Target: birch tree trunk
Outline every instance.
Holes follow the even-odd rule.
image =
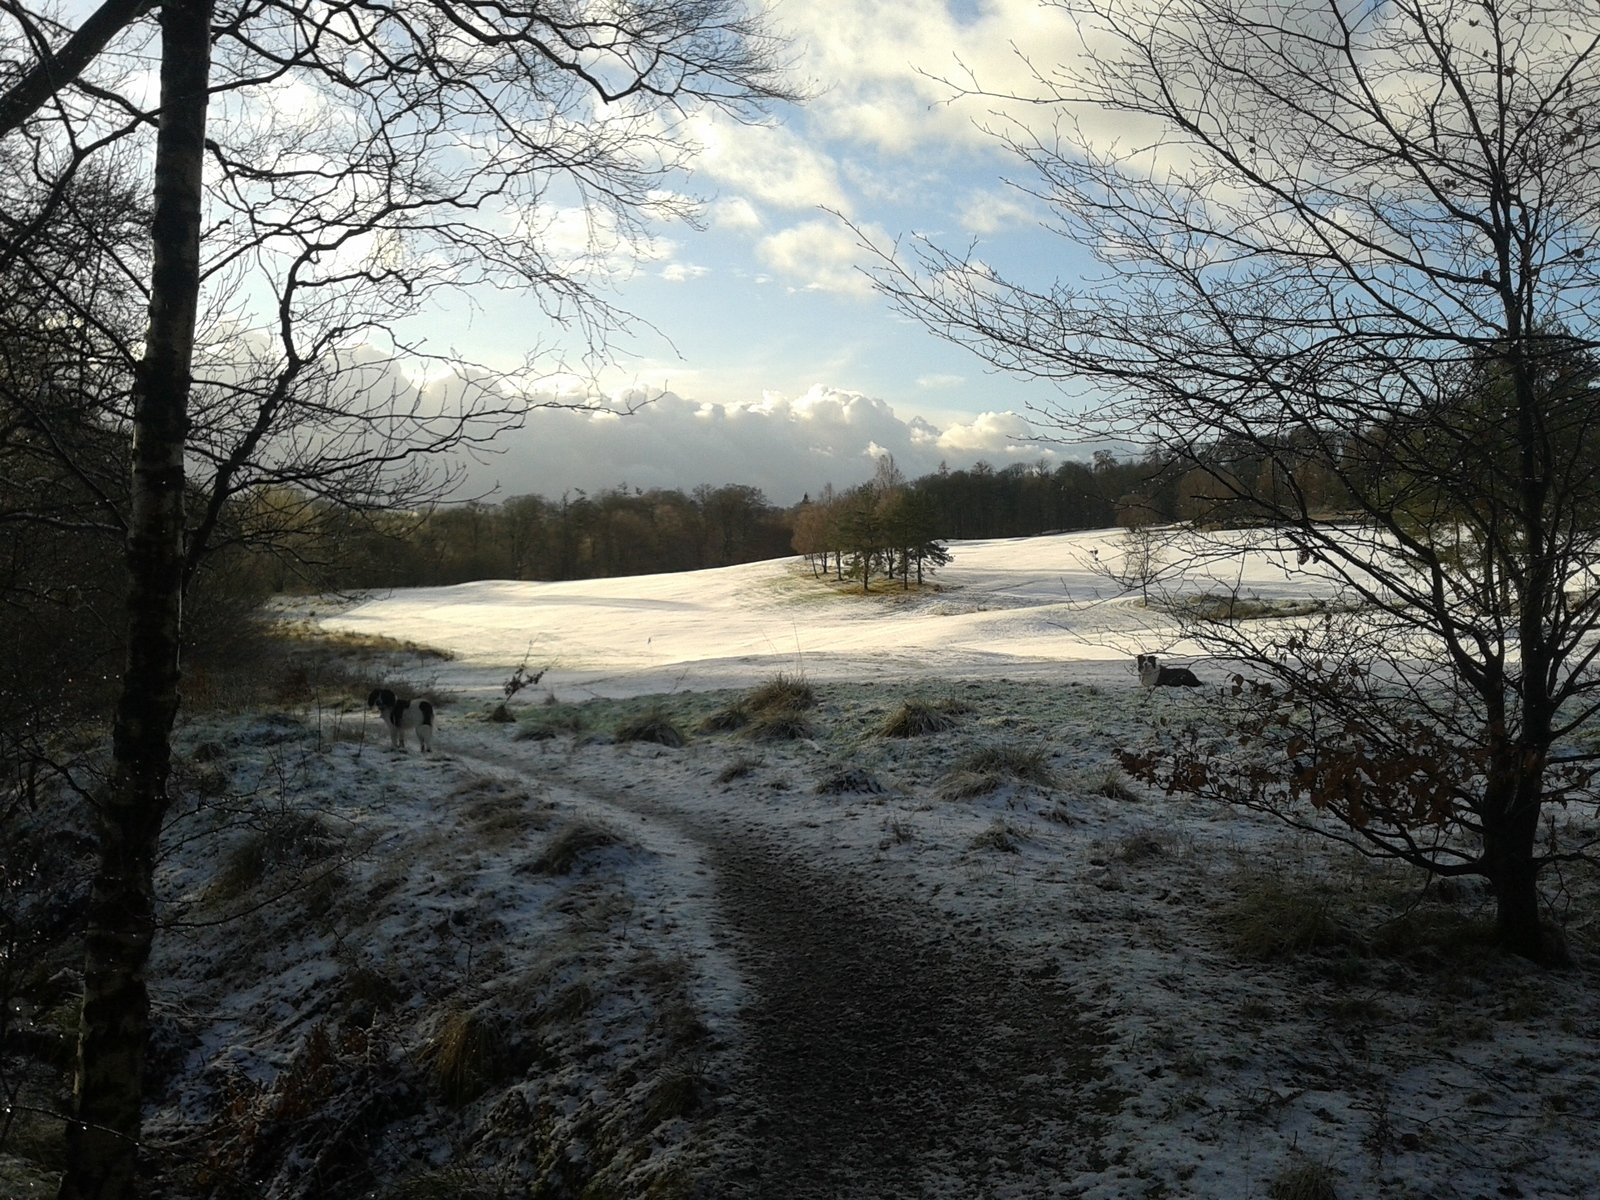
[[[183,552],[184,457],[199,281],[199,230],[213,0],[166,0],[162,7],[161,108],[154,175],[153,268],[148,334],[137,381],[131,473],[131,517],[127,547],[129,650],[113,732],[113,775],[99,812],[99,857],[88,917],[84,998],[79,1037],[73,1117],[68,1130],[68,1164],[59,1195],[66,1200],[117,1200],[134,1195],[141,1126],[143,1059],[150,1018],[146,971],[154,930],[154,873],[161,825],[167,806],[171,731],[177,709]]]

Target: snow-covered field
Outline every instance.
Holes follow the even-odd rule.
[[[1568,925],[1579,965],[1554,973],[1496,955],[1476,936],[1487,900],[1472,889],[1422,893],[1419,880],[1243,814],[1138,790],[1115,772],[1115,751],[1140,746],[1162,722],[1207,719],[1221,667],[1196,660],[1205,690],[1147,695],[1130,669],[1136,649],[1194,661],[1168,625],[1109,586],[1093,560],[1119,554],[1119,534],[957,544],[934,592],[846,596],[813,581],[801,562],[771,562],[692,574],[563,584],[497,582],[405,591],[309,611],[329,631],[384,635],[449,650],[450,660],[398,657],[371,670],[442,701],[435,756],[393,753],[351,685],[289,714],[196,718],[183,727],[186,792],[163,885],[173,920],[158,959],[157,1144],[181,1147],[197,1180],[253,1178],[267,1195],[339,1195],[365,1172],[382,1180],[373,1196],[520,1195],[687,1196],[753,1145],[732,1084],[749,1046],[750,978],[729,938],[708,856],[720,837],[779,847],[903,905],[934,935],[980,939],[1025,977],[1064,991],[1093,1029],[1099,1105],[1073,1134],[1084,1145],[1033,1147],[1020,1168],[982,1131],[947,1130],[954,1153],[881,1195],[964,1197],[1588,1197],[1600,1195],[1600,998],[1584,900]],[[796,739],[757,739],[709,721],[779,674],[810,683],[819,700]],[[1326,595],[1325,584],[1270,546],[1243,557],[1226,585],[1266,599]],[[1030,753],[1042,774],[962,787],[980,748]],[[953,724],[923,737],[883,737],[880,726],[908,701],[925,701]],[[666,719],[689,735],[680,748],[615,736],[642,713]],[[521,663],[548,673],[509,700],[510,723],[490,719]]]
[[[1125,682],[1135,651],[1182,652],[1169,625],[1155,620],[1109,577],[1121,568],[1125,538],[1115,531],[1043,537],[955,543],[955,562],[934,580],[940,591],[905,597],[893,581],[874,581],[875,603],[844,604],[797,562],[762,563],[680,574],[546,584],[493,581],[381,595],[324,620],[326,628],[402,638],[450,650],[457,660],[439,681],[474,697],[496,688],[519,662],[552,668],[542,683],[562,699],[749,686],[777,670],[800,671],[813,680],[1028,677],[1049,681]],[[1267,600],[1329,596],[1333,587],[1314,567],[1297,566],[1294,550],[1264,539],[1210,576],[1187,579],[1183,586],[1194,591],[1230,591]]]

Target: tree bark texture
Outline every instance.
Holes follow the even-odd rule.
[[[199,240],[212,0],[167,0],[162,7],[161,111],[156,145],[152,283],[147,340],[137,379],[131,473],[131,516],[126,554],[130,590],[127,605],[129,651],[114,723],[113,774],[99,811],[99,855],[88,917],[84,1000],[80,1027],[73,1116],[68,1129],[68,1165],[59,1194],[66,1200],[121,1200],[137,1192],[137,1154],[141,1133],[142,1073],[150,1010],[145,972],[154,932],[154,873],[170,768],[170,735],[177,709],[183,552],[184,455],[199,282]]]
[[[1509,766],[1507,784],[1498,796],[1491,792],[1486,810],[1483,839],[1483,867],[1495,895],[1497,938],[1505,950],[1544,965],[1561,965],[1568,959],[1560,937],[1542,921],[1537,848],[1544,766],[1543,756],[1531,754]]]

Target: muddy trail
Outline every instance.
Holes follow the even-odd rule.
[[[754,1033],[738,1091],[746,1110],[750,1156],[713,1193],[754,1198],[1072,1195],[1070,1180],[1102,1165],[1094,1160],[1094,1115],[1109,1100],[1098,1078],[1095,1037],[1079,1017],[1069,995],[1051,979],[1024,977],[1002,951],[939,924],[930,913],[875,893],[866,881],[840,869],[822,869],[747,835],[707,843],[725,923],[756,994],[746,1015]]]
[[[1073,1180],[1105,1168],[1099,1150],[1101,1116],[1120,1102],[1099,1066],[1100,1034],[1082,1016],[1054,966],[1026,970],[1007,953],[923,902],[891,893],[858,871],[781,844],[770,831],[675,809],[637,790],[618,795],[595,780],[566,779],[600,803],[665,826],[694,847],[714,881],[717,930],[751,989],[742,1017],[746,1049],[720,1105],[735,1131],[719,1145],[697,1192],[721,1200],[895,1200],[1068,1197],[1079,1194]]]

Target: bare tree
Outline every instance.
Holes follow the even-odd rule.
[[[1309,0],[1185,0],[1153,7],[1119,0],[1062,0],[1087,53],[1069,64],[1033,64],[1025,99],[1057,117],[1051,127],[999,126],[1064,235],[1100,256],[1105,276],[1082,287],[1004,278],[974,256],[919,241],[879,251],[880,286],[932,328],[1003,367],[1050,379],[1086,378],[1099,387],[1098,430],[1145,439],[1180,470],[1200,473],[1229,515],[1276,527],[1363,611],[1303,624],[1208,627],[1215,649],[1243,658],[1252,758],[1235,765],[1177,747],[1162,776],[1170,786],[1255,803],[1292,817],[1314,805],[1343,819],[1343,836],[1367,853],[1396,855],[1433,873],[1484,876],[1493,889],[1503,945],[1543,962],[1563,953],[1541,916],[1540,870],[1586,849],[1541,826],[1553,802],[1594,802],[1589,766],[1557,748],[1593,714],[1600,689],[1595,657],[1600,597],[1586,582],[1600,536],[1591,498],[1600,466],[1593,356],[1600,335],[1595,238],[1600,212],[1600,11],[1591,0],[1408,0],[1370,7]],[[1300,483],[1331,472],[1348,501],[1342,524],[1318,519]]]
[[[153,162],[154,200],[148,268],[130,261],[125,277],[149,308],[144,338],[126,346],[126,391],[103,398],[107,420],[123,422],[134,447],[126,510],[128,655],[113,733],[113,778],[100,800],[99,863],[91,905],[75,1104],[62,1196],[108,1198],[132,1194],[140,1129],[140,1080],[149,1009],[144,971],[156,925],[152,890],[178,701],[181,594],[204,550],[221,536],[231,500],[269,483],[338,492],[354,500],[407,491],[406,468],[418,455],[485,440],[514,408],[496,388],[441,414],[425,398],[370,404],[347,383],[350,364],[372,353],[414,363],[423,349],[404,340],[399,325],[443,293],[486,287],[521,289],[599,353],[624,318],[588,283],[585,265],[641,233],[650,218],[688,213],[662,188],[685,159],[680,117],[707,104],[741,116],[783,93],[772,43],[741,5],[720,0],[633,0],[598,10],[579,4],[487,6],[444,0],[402,6],[323,3],[108,0],[75,30],[25,3],[5,5],[1,33],[20,68],[0,78],[0,135],[35,147],[45,210],[101,150],[136,140]],[[118,64],[153,44],[160,63],[159,99],[153,110]],[[590,233],[582,254],[558,254],[548,232],[568,212]],[[24,228],[3,247],[10,263],[20,261],[30,243]],[[206,485],[192,523],[186,511],[191,473]]]

